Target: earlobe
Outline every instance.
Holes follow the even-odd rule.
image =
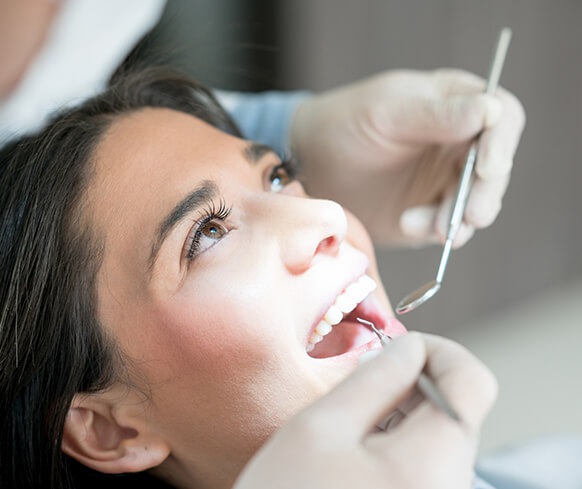
[[[87,467],[103,473],[113,474],[145,471],[161,464],[168,456],[170,452],[169,445],[144,422],[133,410],[136,404],[132,403],[126,410],[121,406],[111,406],[111,399],[101,398],[97,396],[76,396],[66,418],[62,446],[63,452]]]

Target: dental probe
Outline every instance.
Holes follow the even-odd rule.
[[[434,406],[448,415],[452,419],[455,421],[460,421],[460,417],[454,410],[436,385],[428,375],[423,372],[420,373],[420,374],[417,384],[419,390]],[[392,338],[376,328],[372,322],[357,317],[357,321],[370,327],[380,340],[383,346],[388,345]]]
[[[465,209],[473,181],[474,170],[479,144],[480,132],[469,148],[464,167],[459,182],[453,209],[450,217],[447,235],[437,273],[436,279],[425,284],[406,296],[398,304],[395,311],[399,314],[404,314],[418,307],[435,295],[441,287],[445,271],[454,242],[463,219]],[[506,27],[501,30],[498,40],[487,83],[485,94],[492,94],[497,88],[508,47],[511,39],[511,30]]]

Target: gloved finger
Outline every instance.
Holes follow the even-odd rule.
[[[402,404],[399,405],[397,411],[404,416],[408,415],[410,413],[416,409],[420,403],[426,401],[426,398],[417,387],[409,397],[404,400]]]
[[[438,87],[443,96],[458,95],[473,95],[485,92],[486,84],[486,80],[474,73],[459,69],[442,68],[434,71],[433,75]]]
[[[400,229],[402,233],[407,239],[409,244],[431,244],[443,243],[446,238],[452,206],[451,195],[450,197],[439,206],[420,206],[407,209],[402,215],[400,219]],[[475,225],[471,222],[463,222],[459,229],[453,245],[454,249],[460,247],[467,243],[473,237],[475,230]]]
[[[522,105],[516,97],[505,89],[499,87],[493,96],[498,100],[502,108],[499,112],[495,110],[490,112],[484,123],[485,130],[481,136],[480,150],[476,168],[477,173],[483,178],[499,176],[510,172],[515,152],[525,124],[525,112]],[[435,71],[435,77],[438,81],[443,94],[468,96],[477,92],[483,92],[485,88],[485,80],[471,73],[460,70],[446,70]]]
[[[399,137],[410,142],[437,143],[447,143],[464,142],[476,136],[483,128],[493,124],[500,118],[503,108],[498,98],[494,96],[481,93],[472,95],[455,95],[444,97],[437,96],[415,99],[412,104],[409,99],[399,112],[399,116],[395,121]]]
[[[452,450],[455,445],[464,444],[467,440],[475,442],[481,425],[494,403],[498,390],[497,383],[490,370],[465,348],[458,344],[446,339],[429,335],[423,335],[427,345],[428,358],[426,370],[437,386],[460,418],[460,423],[451,419],[426,400],[420,403],[416,408],[408,412],[405,419],[390,433],[393,443],[396,438],[402,438],[402,443],[408,443],[416,436],[425,436],[429,431],[434,439],[439,440],[440,450],[444,447]],[[430,457],[430,451],[436,448],[424,447],[428,449],[424,457]]]
[[[438,208],[435,223],[435,230],[439,240],[442,244],[445,242],[447,236],[452,210],[456,196],[456,187],[450,189],[441,203]],[[467,243],[472,237],[475,231],[475,227],[470,223],[463,221],[460,225],[453,243],[453,248],[456,249]]]
[[[391,474],[395,480],[405,480],[401,487],[429,487],[433,488],[472,487],[473,470],[479,439],[478,428],[467,429],[464,424],[452,420],[425,400],[419,404],[417,408],[396,423],[392,423],[386,433],[375,434],[365,439],[364,443],[367,449],[395,464]],[[411,484],[413,478],[399,473],[398,468],[405,467],[412,454],[419,461],[424,461],[437,468],[424,480],[416,480]]]
[[[408,412],[406,418],[385,437],[385,444],[391,437],[391,442],[400,448],[409,444],[416,446],[416,450],[426,450],[426,453],[415,453],[422,459],[430,460],[435,450],[441,450],[445,447],[452,450],[456,446],[466,446],[467,441],[474,442],[483,420],[491,408],[497,396],[497,384],[492,374],[478,359],[462,346],[444,338],[422,334],[427,348],[427,363],[425,369],[452,407],[459,415],[461,422],[454,421],[425,400],[414,409]],[[427,444],[426,433],[431,433],[431,440],[437,440],[436,445]],[[419,443],[424,438],[425,444]]]
[[[406,414],[399,407],[376,425],[377,429],[385,432],[394,428],[405,418]]]
[[[400,230],[405,237],[415,242],[421,243],[438,242],[438,237],[435,232],[435,221],[437,213],[437,206],[417,206],[408,209],[403,212],[399,221]]]
[[[406,414],[414,409],[422,399],[421,393],[417,389],[417,391],[404,400],[395,410],[391,412],[385,417],[375,424],[375,428],[381,431],[386,431],[396,426],[406,415]],[[358,365],[362,365],[372,360],[383,352],[380,350],[371,350],[359,356]]]
[[[461,248],[463,246],[469,241],[471,240],[475,233],[475,227],[463,221],[460,226],[456,236],[453,242],[452,248],[455,249]]]
[[[497,398],[498,386],[495,378],[489,369],[467,349],[452,340],[424,333],[423,337],[427,351],[427,363],[425,368],[427,373],[435,382],[437,386],[459,415],[465,426],[469,428],[478,429]]]
[[[314,424],[321,432],[333,434],[340,440],[352,442],[358,441],[389,413],[395,410],[398,406],[409,394],[414,387],[419,374],[425,363],[426,358],[423,340],[419,334],[412,333],[393,339],[377,357],[358,367],[356,371],[316,403],[298,415],[303,416],[308,424]],[[341,426],[341,430],[336,429]]]
[[[475,171],[478,176],[484,180],[500,178],[509,174],[512,168],[514,156],[525,124],[525,112],[520,102],[511,93],[499,88],[497,95],[503,104],[503,113],[498,122],[487,128],[480,137],[479,150]]]
[[[466,206],[464,218],[465,222],[477,228],[483,228],[492,224],[501,210],[502,204],[502,200],[509,183],[509,175],[504,175],[494,179],[485,180],[478,178],[474,181]]]

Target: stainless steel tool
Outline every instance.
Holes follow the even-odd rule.
[[[478,152],[480,133],[469,148],[464,167],[458,186],[454,205],[449,222],[446,240],[435,280],[428,282],[403,298],[397,305],[396,310],[397,314],[404,314],[416,308],[427,301],[437,293],[441,287],[445,271],[449,258],[453,243],[462,222],[466,205],[474,177],[474,169]],[[511,38],[511,30],[506,27],[501,30],[492,62],[485,93],[491,94],[497,89],[507,51]]]

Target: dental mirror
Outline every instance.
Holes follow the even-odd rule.
[[[443,278],[454,240],[461,225],[470,190],[473,182],[473,174],[478,151],[480,133],[470,146],[458,186],[454,204],[450,219],[446,238],[436,279],[425,284],[403,298],[396,307],[397,314],[404,314],[420,306],[436,294],[441,287]],[[511,29],[506,27],[501,30],[498,40],[490,70],[485,93],[492,94],[497,88],[505,58],[511,37]]]
[[[407,295],[401,300],[397,306],[396,311],[399,314],[403,314],[416,308],[428,300],[437,293],[441,286],[442,285],[435,280],[427,283]]]

